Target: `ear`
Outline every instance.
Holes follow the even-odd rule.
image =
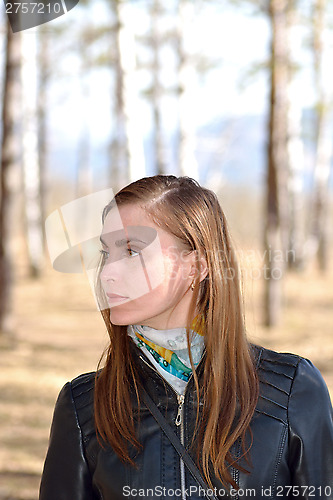
[[[204,279],[208,274],[208,267],[206,259],[202,256],[199,260],[199,270],[200,268],[199,275],[199,280],[200,282],[204,280]],[[191,267],[191,269],[189,277],[193,280],[197,277],[198,273],[197,267],[194,258]]]

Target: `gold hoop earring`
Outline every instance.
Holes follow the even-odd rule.
[[[190,286],[192,291],[193,291],[195,287],[194,280],[191,284],[191,286]]]

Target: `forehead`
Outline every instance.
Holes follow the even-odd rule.
[[[144,210],[140,206],[136,205],[126,205],[119,207],[117,206],[113,207],[107,215],[104,222],[103,231],[110,231],[123,229],[127,226],[132,226],[143,225],[152,227],[156,228],[156,225],[149,219]]]
[[[147,216],[144,210],[140,207],[136,205],[126,205],[118,208],[118,206],[113,207],[107,215],[105,219],[101,235],[110,234],[117,231],[129,231],[129,230],[137,236],[139,235],[141,226],[143,232],[147,228],[154,229],[156,234],[157,227]]]
[[[107,215],[105,219],[101,236],[102,240],[108,240],[114,242],[124,238],[130,239],[132,237],[136,239],[141,239],[146,245],[158,236],[162,247],[169,246],[174,246],[176,243],[176,239],[173,235],[156,225],[146,213],[144,209],[137,205],[125,205],[118,208],[117,206],[113,207]]]
[[[105,219],[101,236],[102,243],[113,244],[120,246],[131,240],[148,245],[157,237],[157,227],[146,215],[143,209],[134,205],[129,205],[118,208],[117,206],[113,207],[107,215]]]

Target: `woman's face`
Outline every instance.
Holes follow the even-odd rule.
[[[157,226],[146,216],[145,212],[139,205],[131,204],[112,208],[105,220],[101,236],[102,252],[105,257],[104,264],[100,276],[102,287],[106,295],[110,311],[111,323],[119,325],[140,324],[159,329],[175,328],[186,325],[187,314],[191,299],[192,292],[190,286],[196,275],[195,254],[180,247],[178,240],[172,235]]]

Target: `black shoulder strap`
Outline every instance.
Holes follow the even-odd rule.
[[[172,429],[165,418],[159,410],[156,405],[144,389],[142,387],[143,398],[149,410],[159,425],[174,447],[188,469],[201,488],[206,492],[206,496],[211,500],[217,500],[217,497],[213,494],[213,490],[208,488],[198,468],[190,456],[185,448],[181,443],[177,435]]]

